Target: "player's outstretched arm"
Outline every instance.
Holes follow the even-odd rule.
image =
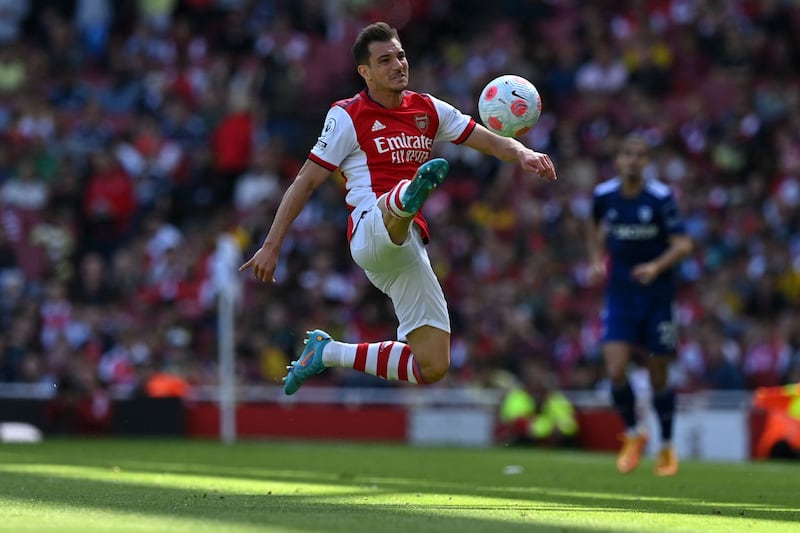
[[[284,239],[292,223],[300,213],[317,187],[330,175],[330,171],[307,159],[295,179],[284,194],[276,213],[270,229],[262,245],[249,260],[239,268],[239,272],[252,268],[254,277],[263,282],[274,281],[274,275],[281,246]]]
[[[473,131],[463,144],[504,161],[518,161],[524,170],[538,175],[549,181],[553,181],[557,179],[556,171],[552,162],[547,154],[537,152],[527,147],[515,138],[503,137],[492,132],[480,124],[477,124]]]

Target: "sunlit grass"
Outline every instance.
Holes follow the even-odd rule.
[[[177,533],[211,531],[238,532],[263,531],[310,532],[401,532],[454,531],[460,533],[491,531],[689,531],[796,531],[800,525],[800,468],[793,464],[708,464],[684,462],[681,473],[673,478],[657,478],[650,473],[650,461],[628,476],[617,475],[609,455],[500,448],[491,450],[423,449],[403,446],[249,442],[230,446],[198,441],[66,440],[34,445],[0,446],[0,531],[118,532],[139,531]],[[505,475],[510,464],[517,475]]]

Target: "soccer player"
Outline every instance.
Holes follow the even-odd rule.
[[[692,241],[687,234],[671,191],[667,185],[655,179],[645,178],[643,173],[648,161],[648,145],[642,137],[632,134],[622,141],[615,159],[618,176],[597,185],[594,191],[592,215],[588,223],[587,248],[594,275],[605,275],[608,266],[602,352],[612,387],[612,401],[627,427],[617,462],[618,471],[626,473],[636,468],[647,441],[647,433],[637,422],[636,400],[626,372],[635,348],[648,352],[647,364],[653,395],[652,402],[659,422],[662,447],[656,459],[655,472],[659,475],[674,475],[678,469],[678,459],[671,442],[675,407],[675,393],[668,383],[668,367],[676,352],[677,334],[673,307],[676,289],[675,266],[692,251]]]
[[[291,366],[284,380],[284,393],[293,395],[307,379],[329,367],[345,367],[389,379],[421,384],[443,379],[450,365],[450,322],[445,298],[424,246],[429,240],[428,226],[420,210],[428,196],[445,178],[450,166],[443,158],[430,159],[433,142],[446,141],[469,146],[505,161],[517,161],[523,170],[550,181],[557,177],[549,156],[529,149],[515,139],[497,136],[452,106],[430,95],[408,91],[409,64],[395,28],[379,21],[362,29],[351,51],[366,88],[353,97],[333,103],[327,114],[320,136],[290,187],[286,190],[264,242],[254,255],[239,268],[241,272],[251,267],[256,280],[272,282],[283,238],[315,189],[337,168],[347,181],[345,201],[350,212],[348,234],[351,255],[372,283],[391,298],[399,321],[397,341],[352,344],[336,341],[319,328],[308,333],[305,349]]]

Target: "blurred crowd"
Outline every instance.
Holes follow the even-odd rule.
[[[542,119],[524,141],[554,158],[560,181],[549,185],[465,147],[440,146],[438,155],[450,159],[452,174],[425,207],[434,234],[429,250],[452,309],[453,369],[445,384],[481,383],[495,369],[519,374],[532,361],[549,369],[561,389],[595,388],[604,377],[598,349],[602,284],[588,282],[582,232],[595,184],[612,176],[616,140],[633,129],[642,132],[654,148],[648,172],[672,185],[697,245],[695,254],[681,266],[679,308],[682,342],[673,378],[681,389],[743,389],[800,381],[800,3],[790,0],[497,0],[491,3],[463,0],[0,0],[0,382],[52,383],[70,387],[111,387],[140,392],[154,375],[175,374],[190,384],[213,384],[217,379],[217,287],[263,239],[282,195],[318,136],[328,105],[361,89],[348,49],[360,27],[382,19],[398,28],[411,65],[411,88],[437,95],[477,118],[475,99],[486,82],[498,74],[517,73],[536,83],[545,105]],[[394,338],[396,325],[390,301],[372,287],[348,255],[342,183],[335,176],[320,188],[289,232],[275,285],[261,285],[242,273],[235,336],[239,382],[278,384],[307,329],[320,327],[351,343]],[[352,386],[379,383],[352,372],[335,371],[317,381]]]

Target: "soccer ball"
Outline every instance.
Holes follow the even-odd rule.
[[[535,86],[525,78],[515,75],[502,75],[489,82],[482,91],[478,100],[478,109],[480,117],[483,123],[490,131],[506,137],[517,137],[529,131],[539,120],[541,113],[542,105],[539,93]]]

